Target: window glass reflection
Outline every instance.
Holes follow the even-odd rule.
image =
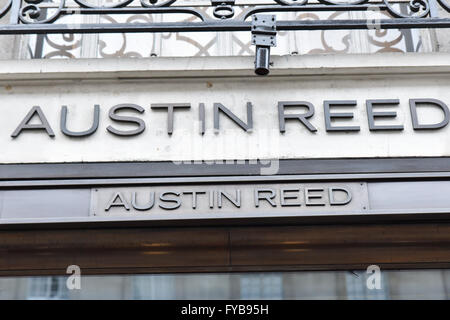
[[[166,274],[87,276],[81,276],[81,290],[69,290],[66,285],[67,277],[0,277],[0,299],[168,299],[326,299],[450,299],[450,270],[416,270],[382,271],[380,279],[381,283],[380,289],[371,289],[366,285],[370,276],[364,269],[359,271],[319,272],[277,272]]]

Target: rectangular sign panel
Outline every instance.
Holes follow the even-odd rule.
[[[365,183],[286,183],[280,184],[262,183],[258,184],[186,185],[141,187],[109,188],[93,189],[92,194],[90,215],[100,217],[142,217],[150,219],[193,219],[216,218],[238,218],[323,215],[361,213],[367,210],[368,204],[367,187]]]
[[[254,159],[291,159],[450,156],[449,139],[450,74],[422,74],[419,79],[412,76],[392,76],[387,74],[382,77],[348,75],[337,78],[329,77],[244,79],[183,79],[93,83],[63,83],[16,85],[0,89],[2,107],[0,111],[0,163],[86,162],[137,161],[204,161]]]
[[[403,181],[379,182],[317,181],[313,182],[297,181],[286,182],[252,181],[232,181],[225,183],[173,182],[163,180],[147,184],[129,185],[123,184],[116,186],[112,185],[99,188],[86,187],[80,188],[48,188],[0,190],[0,224],[57,223],[82,222],[173,221],[200,220],[213,221],[217,219],[296,218],[300,221],[306,217],[318,222],[324,217],[342,218],[349,217],[363,221],[371,216],[407,219],[415,219],[419,214],[433,219],[437,214],[441,217],[448,217],[450,213],[450,181]]]

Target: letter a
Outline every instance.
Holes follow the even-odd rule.
[[[45,130],[50,137],[54,137],[55,135],[48,122],[43,112],[39,106],[34,106],[25,117],[16,129],[12,134],[11,137],[16,138],[22,131],[23,130]],[[35,115],[37,115],[41,123],[39,124],[28,124]]]
[[[375,265],[370,265],[367,269],[367,274],[371,274],[367,279],[366,284],[368,289],[370,290],[377,289],[381,289],[381,272],[379,266]]]

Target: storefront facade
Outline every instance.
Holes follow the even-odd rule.
[[[431,46],[440,43],[440,52],[384,52],[373,54],[352,53],[271,55],[270,76],[256,76],[252,56],[120,58],[98,59],[10,59],[0,61],[1,100],[0,127],[0,239],[1,298],[92,298],[153,299],[305,298],[354,299],[450,298],[449,248],[450,172],[449,124],[450,116],[450,55],[448,51],[448,28],[420,38]],[[82,276],[82,290],[68,290],[64,284],[68,266],[79,266]],[[383,287],[372,291],[366,285],[368,266],[380,267]],[[49,53],[44,40],[40,53]]]

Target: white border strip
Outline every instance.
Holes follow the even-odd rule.
[[[0,60],[0,81],[61,80],[85,80],[94,79],[115,80],[204,77],[254,77],[260,79],[269,79],[275,76],[319,76],[332,75],[423,74],[450,73],[450,53],[388,53],[366,54],[336,54],[281,56],[272,56],[273,66],[269,77],[255,76],[253,67],[254,61],[254,56],[233,57],[162,57],[135,59],[126,58],[104,59],[44,59],[22,60]]]

